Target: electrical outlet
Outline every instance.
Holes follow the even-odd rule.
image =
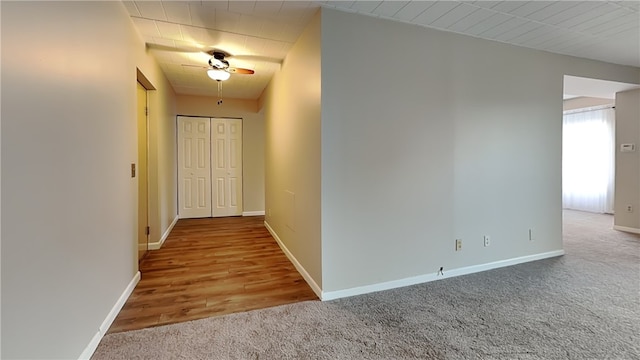
[[[462,240],[460,239],[456,239],[455,244],[455,250],[457,251],[461,251],[462,249]]]
[[[529,229],[529,241],[533,241],[534,239],[534,231],[533,229]]]
[[[486,235],[484,237],[484,246],[486,247],[490,246],[490,236]]]
[[[626,210],[628,213],[632,213],[633,211],[633,206],[631,205],[627,205]]]

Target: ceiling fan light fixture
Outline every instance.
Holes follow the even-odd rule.
[[[218,81],[223,81],[228,80],[231,74],[230,73],[223,70],[215,69],[208,69],[207,71],[207,75],[212,79]]]

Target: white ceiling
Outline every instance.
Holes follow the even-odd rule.
[[[615,99],[615,93],[640,88],[640,85],[609,81],[597,79],[591,79],[565,75],[563,81],[564,95],[564,99],[567,99],[584,96],[589,97],[609,99]]]
[[[232,66],[254,69],[255,75],[234,74],[223,85],[223,97],[255,99],[260,95],[295,41],[320,6],[398,21],[546,51],[625,65],[640,67],[640,0],[632,1],[144,1],[124,2],[138,30],[147,43],[192,51],[171,51],[150,49],[178,94],[218,96],[218,88],[216,82],[208,78],[204,68],[183,65],[206,66],[209,56],[195,49],[221,49],[237,57],[228,59]]]

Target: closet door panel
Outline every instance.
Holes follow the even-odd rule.
[[[179,218],[189,218],[210,217],[212,213],[211,194],[211,160],[210,155],[211,139],[210,122],[209,118],[179,116],[177,121],[178,131],[178,188]]]
[[[212,121],[212,141],[215,145],[212,148],[212,173],[214,185],[212,190],[213,200],[213,216],[234,216],[242,214],[242,121],[239,119],[220,119],[214,118]]]

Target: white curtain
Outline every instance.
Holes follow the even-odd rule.
[[[565,112],[563,118],[563,208],[602,213],[613,213],[614,181],[615,151],[615,114],[613,109],[608,108],[581,110],[570,112]]]

